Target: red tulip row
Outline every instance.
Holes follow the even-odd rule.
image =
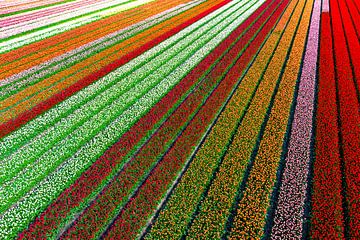
[[[340,137],[342,164],[345,189],[345,225],[346,231],[351,238],[360,238],[360,161],[359,157],[360,155],[360,107],[356,90],[355,77],[352,70],[351,64],[359,64],[351,61],[352,54],[348,52],[348,48],[353,47],[347,44],[347,40],[352,37],[343,27],[343,23],[341,17],[345,9],[340,10],[338,1],[330,0],[331,18],[333,35],[335,59],[335,65],[337,84],[337,89],[339,109]],[[356,39],[348,42],[356,43]]]
[[[360,40],[360,32],[356,33],[356,27],[360,30],[360,12],[357,12],[355,8],[351,7],[350,3],[353,3],[352,0],[342,0],[338,2],[341,16],[342,22],[344,28],[344,32],[346,39],[347,46],[349,51],[350,61],[353,71],[354,80],[358,89],[360,85]],[[360,102],[360,97],[358,94],[358,99]]]
[[[250,62],[257,50],[272,27],[278,16],[275,13],[273,21],[269,21],[268,25],[262,29],[244,53],[226,75],[225,79],[221,83],[219,87],[214,92],[203,107],[178,139],[170,150],[164,157],[158,166],[154,169],[149,177],[136,194],[126,205],[106,233],[105,239],[111,239],[116,236],[125,239],[138,234],[141,229],[145,226],[150,215],[155,211],[157,207],[186,161],[191,156],[201,140],[201,138],[217,114],[218,110],[222,107],[224,101],[228,96],[249,62]],[[250,29],[252,33],[263,23],[259,20],[258,26]],[[235,49],[239,48],[234,46]]]
[[[229,2],[229,0],[225,0],[213,7],[199,14],[195,17],[173,28],[165,33],[141,46],[131,52],[111,63],[99,70],[83,78],[74,84],[65,89],[58,93],[52,96],[46,100],[38,104],[34,107],[22,113],[15,118],[8,121],[0,125],[0,137],[2,137],[17,129],[32,119],[44,112],[48,110],[55,105],[69,97],[95,81],[136,57],[168,38],[177,33],[186,27],[194,23],[210,13],[214,11]]]
[[[312,201],[311,236],[314,239],[329,239],[344,238],[344,224],[341,193],[342,189],[341,174],[341,164],[340,159],[338,134],[339,128],[337,121],[337,112],[336,91],[335,74],[333,54],[332,50],[333,48],[329,13],[322,13],[321,20],[321,25],[320,46],[318,92],[316,119],[315,159],[314,164]]]

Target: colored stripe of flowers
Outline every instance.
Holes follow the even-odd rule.
[[[110,104],[118,97],[130,90],[136,84],[144,82],[144,78],[152,79],[148,76],[161,66],[165,62],[172,58],[186,46],[192,42],[195,37],[190,35],[208,20],[204,21],[200,21],[194,24],[172,37],[146,52],[146,54],[140,56],[106,76],[87,88],[62,102],[58,105],[28,124],[6,137],[0,145],[2,157],[6,157],[23,145],[27,144],[26,148],[22,148],[22,150],[30,149],[32,144],[32,153],[26,150],[27,156],[33,155],[35,151],[42,151],[46,145],[51,144],[51,138],[47,138],[43,140],[40,148],[36,146],[36,141],[40,141],[46,137],[45,133],[50,136],[49,133],[57,133],[52,135],[52,139],[58,135],[68,134],[74,130],[79,126],[77,123],[81,124]],[[14,153],[11,158],[6,159],[15,162],[18,164],[22,162],[21,158],[16,160]],[[45,130],[47,130],[37,137],[31,140],[35,135],[40,133]],[[10,163],[9,171],[13,171],[14,166]],[[4,158],[1,164],[3,167],[6,162]],[[0,172],[5,174],[7,170]],[[196,34],[200,34],[198,30]]]
[[[338,2],[339,6],[339,9],[342,9],[340,13],[341,15],[342,23],[344,28],[344,32],[346,39],[346,43],[348,51],[350,58],[350,66],[352,67],[354,79],[357,91],[358,97],[358,101],[360,101],[359,89],[360,85],[360,45],[359,39],[356,33],[351,16],[348,10],[345,0],[343,0]],[[360,26],[360,22],[356,25]]]
[[[246,167],[259,133],[262,121],[265,117],[267,108],[270,103],[271,97],[276,86],[276,83],[283,65],[286,60],[286,55],[304,6],[304,1],[300,1],[296,7],[281,38],[280,42],[265,73],[253,99],[244,117],[224,158],[204,200],[201,203],[198,213],[189,229],[187,237],[192,238],[220,238],[225,228],[226,221],[230,213],[235,197]],[[275,28],[275,32],[282,32],[283,23],[287,21],[286,18],[280,20],[280,24]]]
[[[316,132],[314,169],[312,198],[311,209],[312,216],[310,233],[312,239],[344,239],[344,224],[342,204],[342,196],[341,167],[338,136],[339,128],[337,120],[337,113],[336,90],[334,66],[332,38],[329,12],[323,12],[321,15],[321,27],[319,56],[319,70],[318,91],[316,121]]]
[[[201,137],[208,128],[207,126],[212,122],[217,112],[222,106],[219,99],[219,95],[226,99],[227,97],[240,80],[238,80],[243,71],[246,67],[246,62],[245,64],[239,59],[218,88],[217,88],[212,96],[213,98],[209,99],[206,104],[200,111],[190,124],[180,136],[161,162],[152,172],[150,176],[141,187],[137,193],[124,208],[104,237],[106,239],[112,239],[116,236],[125,239],[129,236],[134,236],[139,233],[146,223],[149,216],[154,211],[174,179],[180,171],[184,163],[191,155],[201,139]],[[260,45],[266,35],[261,37],[257,43]],[[246,58],[248,58],[247,62],[251,60],[252,56],[250,53]],[[226,83],[226,81],[232,81],[232,84]],[[214,113],[210,114],[211,110]],[[253,54],[257,51],[255,50]]]
[[[106,152],[70,187],[62,193],[60,197],[40,216],[35,221],[24,234],[24,238],[31,238],[31,236],[41,236],[40,234],[48,235],[49,231],[54,231],[54,229],[72,209],[83,205],[84,199],[88,198],[103,183],[104,179],[109,178],[117,167],[121,160],[138,145],[142,138],[146,138],[150,131],[160,124],[162,118],[167,115],[170,110],[180,103],[180,100],[185,98],[187,92],[193,89],[203,73],[204,69],[207,69],[214,64],[226,48],[231,43],[228,38],[212,52],[198,65],[173,89],[142,118],[127,132],[121,138],[121,139]]]
[[[277,175],[277,171],[283,148],[283,143],[285,136],[291,111],[292,102],[302,59],[302,55],[305,47],[305,43],[310,21],[312,1],[308,1],[301,17],[301,21],[298,27],[288,60],[277,91],[272,108],[268,110],[270,115],[265,127],[257,153],[250,173],[246,183],[246,187],[239,202],[236,207],[236,215],[233,221],[230,236],[230,238],[240,238],[245,239],[253,237],[260,238],[263,236],[267,210],[270,206],[270,201]],[[304,65],[308,61],[305,56]]]
[[[0,125],[0,130],[1,136],[3,136],[18,128],[22,125],[49,109],[58,103],[64,100],[85,87],[89,85],[98,79],[104,76],[115,69],[138,56],[154,46],[160,42],[170,37],[208,14],[213,11],[227,3],[230,0],[226,0],[203,12],[166,32],[161,35],[129,53],[124,56],[120,58],[96,72],[82,79],[75,84],[60,92],[52,96],[46,100],[37,105],[33,108],[22,113],[18,117]]]
[[[330,0],[330,9],[334,46],[335,64],[335,68],[337,83],[337,94],[339,107],[338,112],[339,115],[338,120],[340,123],[340,135],[341,145],[340,152],[342,159],[342,168],[344,181],[343,185],[345,194],[345,237],[355,238],[360,238],[360,187],[360,168],[359,164],[360,148],[360,122],[359,103],[351,67],[344,34],[338,2]]]
[[[360,19],[360,12],[357,10],[356,5],[355,5],[353,0],[347,0],[346,2],[348,10],[352,19],[352,24],[353,26],[356,30],[357,36],[360,41],[360,23],[359,25]]]
[[[142,179],[141,175],[148,172],[156,162],[158,157],[167,149],[163,147],[169,146],[173,138],[181,129],[184,124],[189,121],[196,112],[199,107],[204,102],[203,97],[207,96],[217,84],[219,80],[216,78],[208,78],[203,81],[201,86],[195,90],[194,94],[190,95],[162,126],[148,142],[141,149],[120,174],[116,176],[116,180],[112,181],[106,189],[89,209],[87,209],[85,213],[71,228],[67,234],[67,238],[79,233],[78,231],[83,232],[79,235],[83,235],[84,228],[79,229],[79,226],[88,225],[88,220],[93,218],[91,216],[98,215],[98,211],[109,213],[116,211],[116,207],[112,205],[123,204],[124,199],[136,185],[134,186],[136,179]],[[106,218],[110,218],[113,213],[101,218],[97,217],[95,225],[104,224],[109,220]],[[111,195],[113,195],[116,194],[116,201],[110,206],[106,203]],[[218,70],[213,70],[214,73],[221,74]],[[89,228],[85,227],[86,232],[90,232]],[[219,65],[225,68],[226,63],[225,66]],[[118,191],[122,188],[121,192]],[[120,205],[117,208],[122,207]]]
[[[272,237],[276,237],[283,236],[289,238],[302,239],[304,222],[308,220],[304,218],[304,207],[308,185],[307,181],[309,172],[311,157],[311,141],[313,133],[313,114],[314,108],[317,61],[320,21],[321,1],[315,0],[312,15],[307,44],[300,80],[298,94],[296,98],[296,104],[293,121],[292,121],[290,137],[287,153],[286,153],[284,170],[280,187],[278,200],[275,213],[272,231]]]
[[[274,34],[273,37],[266,41],[265,45],[255,60],[244,79],[241,80],[240,84],[224,110],[221,114],[212,128],[204,143],[200,148],[176,187],[165,206],[160,212],[159,215],[146,238],[151,239],[176,239],[181,237],[185,232],[188,224],[205,187],[209,182],[215,168],[218,163],[217,159],[220,159],[238,123],[238,118],[244,113],[245,107],[256,87],[256,82],[260,76],[259,69],[263,68],[267,65],[265,59],[271,55],[272,49],[271,45],[275,47],[276,39]],[[263,29],[270,30],[288,3],[285,0],[274,13],[268,12],[261,17],[272,16],[265,25]],[[289,10],[293,7],[289,5]]]

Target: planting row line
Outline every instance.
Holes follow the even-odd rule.
[[[352,65],[358,64],[353,57],[353,51],[349,52],[349,48],[354,46],[350,42],[355,43],[349,40],[351,36],[348,31],[344,28],[343,21],[341,17],[346,10],[340,11],[338,1],[330,1],[332,32],[333,36],[335,68],[338,108],[338,113],[340,149],[342,176],[343,180],[344,206],[345,237],[356,238],[360,237],[360,219],[359,215],[360,209],[359,198],[360,180],[359,182],[360,170],[358,158],[360,154],[360,115],[359,111],[360,107],[357,92],[356,72]]]
[[[112,238],[116,235],[126,238],[140,233],[142,228],[146,225],[147,221],[159,204],[169,188],[173,185],[173,181],[177,178],[179,173],[193,153],[197,146],[202,142],[204,133],[209,130],[208,125],[212,123],[214,119],[219,113],[224,105],[223,103],[236,86],[239,84],[239,78],[243,73],[247,65],[263,40],[265,36],[258,35],[260,41],[250,43],[249,51],[244,53],[240,59],[236,60],[235,65],[226,74],[224,79],[219,86],[207,101],[205,105],[199,112],[186,128],[147,179],[136,194],[131,199],[115,220],[111,228],[107,230],[105,238]],[[256,47],[251,54],[251,48],[253,43]],[[260,21],[259,25],[263,24]]]
[[[42,58],[46,55],[51,55],[47,60],[72,50],[85,44],[116,31],[117,29],[113,27],[117,24],[118,28],[123,28],[136,23],[161,12],[163,10],[152,9],[159,4],[163,4],[167,5],[165,1],[159,0],[161,1],[152,2],[109,17],[80,27],[70,31],[65,32],[41,41],[24,46],[20,49],[14,50],[8,53],[2,54],[3,58],[0,61],[1,66],[5,66],[15,61],[19,61],[28,56],[29,57],[37,53],[38,58]],[[133,14],[137,15],[133,22],[128,23],[122,21]],[[173,7],[182,2],[172,1],[168,1],[169,8]],[[41,54],[41,53],[49,49],[45,55]],[[140,12],[144,16],[138,15]],[[17,65],[21,65],[20,61]],[[50,46],[53,49],[49,50]],[[33,64],[32,67],[38,63]],[[75,38],[78,41],[74,41]],[[63,51],[59,51],[63,48]],[[24,62],[28,62],[25,59]]]
[[[50,15],[54,15],[56,16],[67,13],[71,9],[81,10],[85,7],[90,7],[100,5],[94,3],[100,3],[103,1],[101,0],[97,2],[96,2],[92,0],[85,0],[83,1],[79,1],[74,3],[66,4],[60,6],[54,7],[50,7],[43,10],[38,11],[34,11],[30,13],[26,14],[19,14],[15,16],[3,18],[0,21],[0,26],[3,27],[14,25],[28,21],[30,21],[38,18],[47,17]]]
[[[312,215],[311,222],[310,234],[313,239],[344,239],[344,217],[342,204],[343,200],[342,195],[342,179],[341,164],[339,148],[339,131],[338,120],[336,86],[334,62],[332,33],[329,12],[321,13],[321,28],[319,52],[319,72],[316,119],[315,146],[315,157],[313,171],[313,182],[311,204],[311,211]]]

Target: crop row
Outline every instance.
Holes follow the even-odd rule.
[[[11,55],[10,53],[3,54],[3,57],[0,61],[2,68],[2,72],[6,72],[12,69],[12,74],[25,70],[38,64],[75,49],[85,44],[112,33],[121,28],[128,27],[128,26],[139,22],[147,18],[159,13],[166,8],[159,7],[159,10],[150,9],[154,7],[155,3],[151,2],[137,8],[129,10],[111,17],[88,24],[75,29],[29,45],[17,50],[11,51]],[[170,8],[176,6],[177,1],[171,1],[164,6]],[[121,21],[135,14],[136,15],[131,22]],[[9,66],[9,69],[4,67]]]
[[[50,7],[63,4],[74,1],[75,0],[49,0],[38,2],[33,2],[29,0],[25,0],[20,3],[19,5],[17,1],[15,4],[9,3],[3,3],[2,7],[0,7],[5,9],[0,10],[0,13],[1,17],[5,17],[18,14],[22,14],[29,11],[33,11],[48,7]]]
[[[349,54],[346,38],[351,37],[344,30],[341,17],[342,13],[337,2],[331,0],[330,3],[331,13],[330,11],[334,44],[335,66],[335,71],[337,82],[337,87],[338,115],[340,134],[340,139],[341,143],[340,152],[342,158],[343,184],[345,196],[345,207],[344,211],[345,215],[345,233],[352,238],[360,238],[360,202],[359,204],[360,183],[359,179],[360,173],[360,167],[358,161],[360,154],[360,114],[359,110],[360,108],[357,94],[355,77],[352,70],[351,64],[359,64],[355,62],[351,62],[351,54]]]
[[[151,71],[155,69],[164,62],[170,59],[177,53],[174,49],[178,49],[179,51],[186,46],[186,38],[201,25],[195,25],[175,36],[170,38],[145,54],[137,58],[101,79],[95,83],[54,108],[42,116],[31,122],[20,130],[6,137],[1,145],[2,154],[0,155],[3,157],[18,149],[18,147],[25,144],[25,140],[29,140],[34,137],[33,133],[41,133],[45,127],[49,128],[55,124],[60,117],[64,119],[74,111],[89,111],[89,109],[85,109],[93,102],[97,102],[93,105],[92,110],[101,109],[101,104],[107,103],[103,97],[110,98],[106,95],[115,96],[117,92],[122,93],[135,85],[133,84],[145,78]],[[170,49],[172,47],[173,54],[165,51]],[[154,60],[159,61],[161,63],[155,62],[147,63]],[[100,98],[100,102],[96,100]],[[130,79],[129,74],[133,79]]]
[[[62,146],[61,148],[66,149],[71,152],[71,148],[76,149],[91,138],[100,130],[132,104],[139,98],[152,88],[163,78],[179,65],[194,51],[196,51],[195,45],[189,46],[193,41],[196,35],[190,34],[179,42],[171,49],[167,51],[156,59],[145,66],[144,69],[139,69],[132,74],[122,80],[121,84],[114,85],[110,90],[98,96],[89,104],[85,105],[80,109],[66,119],[62,119],[54,128],[49,128],[39,136],[2,161],[1,171],[1,175],[4,186],[2,193],[7,192],[7,194],[0,194],[0,196],[5,196],[10,204],[12,198],[10,192],[5,191],[9,188],[14,190],[13,184],[18,184],[22,186],[17,189],[18,194],[22,193],[21,189],[26,188],[26,184],[22,183],[21,179],[16,178],[16,182],[10,181],[11,185],[5,181],[12,178],[21,170],[21,178],[25,179],[30,176],[36,179],[35,168],[40,173],[45,171],[44,167],[49,167],[56,162],[62,162],[62,158],[57,157],[57,161],[49,159],[49,162],[39,159],[44,152]],[[207,33],[211,28],[211,23],[198,32],[197,38],[203,34],[217,33],[215,31]],[[202,42],[198,40],[200,46],[208,41],[209,37],[202,39]],[[68,141],[73,136],[78,136],[75,146],[73,141]],[[168,56],[176,56],[174,60],[165,64],[165,62],[169,60]],[[25,167],[28,172],[23,172]],[[26,182],[31,185],[31,180]],[[159,71],[154,73],[155,68]],[[38,167],[42,165],[42,169]]]
[[[92,74],[82,79],[75,84],[57,94],[54,95],[47,100],[38,105],[32,109],[25,112],[19,116],[19,117],[4,124],[0,128],[3,136],[10,132],[27,122],[41,113],[46,111],[56,104],[62,101],[71,96],[105,75],[126,63],[143,53],[149,49],[155,46],[160,42],[179,32],[184,28],[193,23],[197,20],[211,12],[218,7],[226,3],[228,1],[224,1],[191,19],[163,34],[128,54],[127,54],[99,71]],[[66,104],[61,107],[66,108]]]
[[[60,15],[65,13],[66,12],[73,12],[68,10],[80,10],[86,8],[87,6],[92,8],[94,6],[98,7],[97,5],[102,2],[102,1],[86,0],[87,1],[82,1],[56,7],[57,8],[49,8],[28,14],[19,14],[15,16],[5,18],[0,20],[0,27],[5,27],[10,26],[29,21],[37,19],[44,17],[48,17],[54,15]],[[93,4],[96,3],[98,4]]]
[[[93,219],[93,216],[98,215],[99,210],[103,213],[111,213],[106,215],[102,216],[101,221],[98,217],[95,223],[90,225],[101,227],[101,224],[104,224],[113,213],[117,211],[116,209],[121,207],[126,194],[130,194],[137,185],[141,182],[142,176],[145,176],[158,160],[159,156],[161,156],[178,133],[196,113],[205,100],[203,98],[209,95],[217,84],[218,78],[212,78],[206,77],[192,95],[190,95],[160,128],[151,139],[141,149],[121,173],[116,176],[116,181],[112,181],[106,189],[96,201],[77,222],[70,232],[74,235],[77,231],[77,225],[83,225],[83,220]],[[117,196],[113,202],[114,205],[109,206],[107,203],[108,197],[115,194]],[[222,73],[212,69],[211,73],[220,74]],[[91,231],[87,226],[80,231]],[[224,68],[225,66],[219,65]]]
[[[337,120],[337,104],[335,74],[333,52],[332,36],[329,13],[324,11],[321,15],[321,27],[319,57],[319,73],[316,120],[316,128],[315,153],[312,196],[311,201],[311,210],[312,216],[311,221],[310,236],[314,239],[344,239],[344,223],[342,203],[342,177],[339,147],[339,128]]]
[[[268,106],[271,105],[271,98],[278,82],[277,80],[286,61],[286,56],[303,9],[304,5],[304,1],[300,1],[291,16],[290,21],[288,18],[292,9],[290,9],[274,30],[276,33],[286,28],[281,36],[279,44],[274,52],[269,64],[261,78],[261,81],[241,123],[230,145],[215,177],[204,199],[201,203],[200,209],[188,231],[188,237],[192,238],[201,237],[221,237],[225,228],[226,223],[231,210],[240,185],[244,177],[246,168],[251,158],[254,147],[256,144],[263,120],[266,116]]]

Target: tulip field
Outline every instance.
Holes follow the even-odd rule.
[[[360,239],[360,0],[0,0],[0,239],[297,239]]]

